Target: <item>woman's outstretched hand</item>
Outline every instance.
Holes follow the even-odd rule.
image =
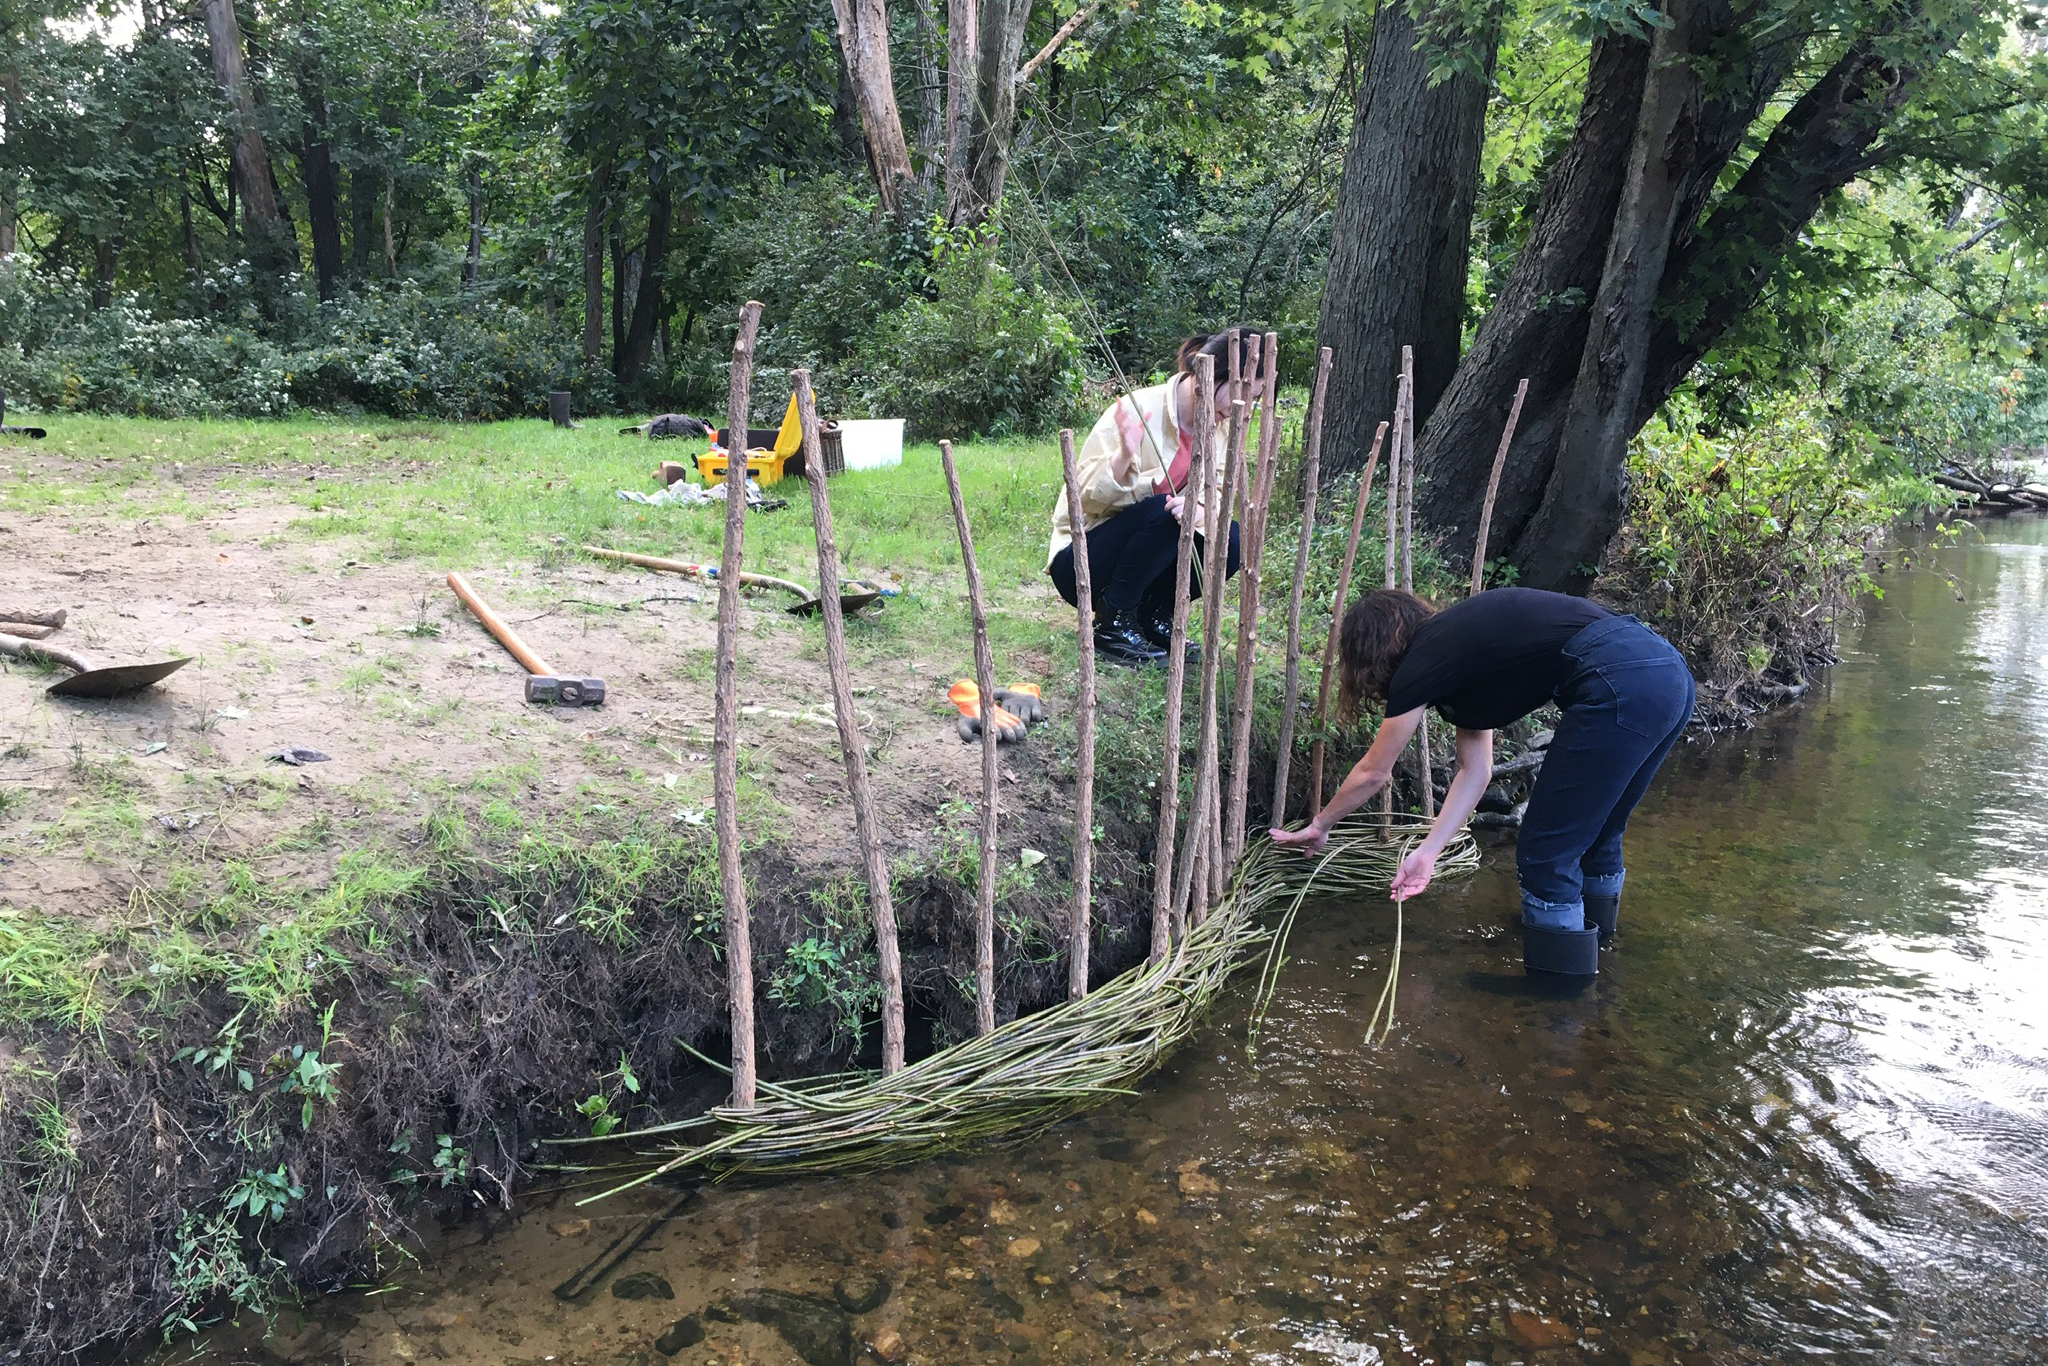
[[[1431,880],[1438,853],[1419,846],[1404,859],[1390,885],[1390,896],[1396,900],[1404,900],[1419,894],[1427,888]]]
[[[1306,857],[1320,852],[1327,840],[1327,832],[1312,824],[1297,831],[1287,831],[1276,828],[1269,829],[1269,836],[1275,845],[1297,849]]]
[[[1185,496],[1176,494],[1167,496],[1165,500],[1165,508],[1177,522],[1181,520],[1185,506]]]

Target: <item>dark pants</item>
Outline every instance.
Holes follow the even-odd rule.
[[[1517,861],[1526,923],[1571,931],[1584,928],[1583,895],[1619,895],[1624,879],[1622,839],[1629,816],[1690,719],[1695,703],[1694,682],[1681,656],[1669,643],[1631,616],[1602,619],[1580,630],[1563,649],[1572,672],[1556,694],[1563,711],[1520,828]]]
[[[1180,524],[1167,510],[1165,495],[1155,495],[1138,502],[1087,532],[1093,598],[1099,612],[1106,606],[1130,615],[1171,613],[1174,597],[1173,570],[1177,559]],[[1047,568],[1057,591],[1072,606],[1077,600],[1072,546],[1057,554]],[[1191,599],[1201,598],[1200,558],[1206,540],[1198,531],[1190,567]],[[1234,521],[1229,529],[1226,577],[1236,575],[1240,566],[1239,526]]]

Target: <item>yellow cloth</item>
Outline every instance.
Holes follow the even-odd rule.
[[[1176,380],[1133,391],[1103,413],[1075,455],[1083,526],[1090,529],[1159,491],[1165,483],[1167,470],[1179,446],[1180,434],[1173,398]],[[1073,522],[1063,486],[1054,507],[1048,563],[1071,544]],[[1183,491],[1190,507],[1200,510],[1202,482],[1198,453],[1190,460],[1189,487]],[[1219,425],[1213,433],[1210,456],[1218,471],[1216,479],[1219,484],[1226,451],[1226,431]],[[1131,473],[1127,483],[1117,482],[1112,466],[1120,454],[1127,456]]]

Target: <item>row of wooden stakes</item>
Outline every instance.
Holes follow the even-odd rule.
[[[1213,446],[1218,378],[1212,356],[1197,357],[1195,450],[1202,452],[1201,530],[1207,557],[1196,551],[1197,516],[1182,517],[1166,685],[1150,953],[1159,959],[1219,902],[1245,846],[1261,568],[1282,429],[1277,413],[1278,334],[1233,334],[1226,377],[1229,403],[1223,467],[1206,456]],[[737,805],[737,656],[746,499],[729,498],[720,570],[714,701],[714,806],[730,1008],[734,1109],[754,1108],[758,1089],[751,944]],[[821,598],[830,686],[877,946],[881,990],[882,1060],[885,1075],[905,1065],[902,969],[890,885],[848,670],[843,615],[835,595]],[[1096,690],[1092,597],[1085,527],[1074,517],[1078,653],[1076,795],[1069,991],[1076,1000],[1088,993],[1092,876]],[[1334,355],[1326,346],[1319,355],[1303,444],[1303,504],[1287,618],[1286,668],[1272,807],[1273,823],[1285,823],[1300,687],[1301,606],[1309,565],[1319,478],[1324,405]],[[998,877],[998,742],[994,727],[982,726],[975,982],[978,1032],[995,1029],[994,895]],[[1413,585],[1413,353],[1405,347],[1388,466],[1385,586]],[[1322,658],[1308,786],[1311,815],[1323,799],[1326,725],[1340,628],[1368,503],[1389,424],[1380,423],[1361,479]],[[791,371],[814,521],[819,583],[841,581],[810,373]],[[939,446],[961,548],[971,608],[977,685],[985,699],[996,691],[983,588],[951,442]],[[1203,617],[1194,786],[1183,839],[1179,791],[1192,576],[1203,575]],[[1226,783],[1220,681],[1228,534],[1238,505],[1241,565]],[[731,372],[727,426],[746,430],[761,303],[749,301],[742,310]],[[1487,529],[1504,461],[1526,393],[1527,380],[1519,388],[1492,468],[1473,561],[1472,592],[1483,585]],[[1059,434],[1069,507],[1080,508],[1073,431]],[[1425,814],[1435,814],[1427,724],[1418,733]],[[1257,449],[1247,452],[1254,407],[1262,414]]]

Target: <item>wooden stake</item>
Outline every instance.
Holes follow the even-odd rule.
[[[1064,479],[1072,527],[1078,623],[1078,695],[1076,705],[1076,788],[1073,868],[1074,896],[1070,924],[1069,999],[1079,1000],[1088,992],[1090,944],[1090,905],[1092,889],[1092,813],[1095,760],[1096,665],[1093,636],[1092,584],[1085,529],[1077,512],[1081,505],[1073,430],[1063,428],[1060,434]]]
[[[1191,844],[1183,853],[1181,875],[1176,891],[1177,921],[1185,918],[1196,895],[1206,899],[1207,886],[1193,881],[1194,843],[1201,843],[1209,851],[1212,864],[1220,849],[1220,833],[1208,819],[1216,783],[1217,753],[1216,696],[1223,597],[1226,580],[1230,501],[1238,483],[1245,445],[1246,407],[1242,401],[1233,402],[1225,468],[1220,480],[1209,481],[1215,495],[1206,505],[1208,533],[1205,539],[1204,629],[1195,802],[1196,823],[1204,838]]]
[[[1413,593],[1413,527],[1414,453],[1412,349],[1404,346],[1402,385],[1408,396],[1409,401],[1403,415],[1404,425],[1403,449],[1401,561],[1402,589]],[[1436,813],[1430,733],[1430,717],[1426,708],[1416,734],[1418,753],[1422,809],[1425,816],[1433,818]]]
[[[1471,593],[1476,595],[1484,590],[1484,579],[1490,524],[1505,463],[1529,387],[1529,379],[1523,378],[1519,383],[1489,477],[1481,511],[1472,566]]]
[[[826,643],[827,664],[849,793],[851,798],[876,939],[882,997],[883,1074],[899,1072],[905,1063],[904,999],[900,950],[889,877],[866,766],[865,743],[860,733],[847,662],[843,613],[837,590],[841,575],[819,435],[819,425],[809,370],[792,371],[814,520],[820,605]]]
[[[741,859],[742,848],[737,805],[737,651],[746,508],[744,477],[729,481],[720,575],[714,684],[714,759],[713,790],[732,1043],[732,1107],[743,1110],[755,1108],[757,1085],[754,998],[749,915]],[[728,431],[744,433],[748,426],[754,345],[763,305],[749,300],[742,309],[734,347],[728,402]]]
[[[1387,516],[1384,587],[1391,589],[1398,585],[1398,565],[1402,477],[1407,455],[1405,444],[1409,411],[1412,401],[1412,369],[1405,364],[1397,390],[1394,438],[1391,454],[1387,492]],[[1391,779],[1382,789],[1379,796],[1380,835],[1383,842],[1392,838],[1393,791]]]
[[[1233,696],[1232,741],[1229,798],[1224,826],[1222,868],[1234,868],[1243,850],[1246,832],[1258,617],[1260,609],[1260,577],[1271,493],[1277,466],[1280,421],[1277,410],[1277,333],[1266,333],[1262,349],[1266,362],[1261,402],[1262,412],[1258,463],[1243,521],[1243,545],[1240,578],[1237,653]]]
[[[1383,420],[1377,427],[1359,489],[1350,532],[1331,609],[1331,618],[1320,670],[1317,701],[1314,717],[1316,735],[1311,748],[1307,815],[1312,819],[1321,812],[1324,801],[1325,736],[1342,624],[1355,561],[1376,470],[1389,424]]]
[[[1159,820],[1155,846],[1155,879],[1150,960],[1159,963],[1173,946],[1174,879],[1186,665],[1186,644],[1190,606],[1193,545],[1200,503],[1194,495],[1198,488],[1205,489],[1213,477],[1215,378],[1213,356],[1199,355],[1195,364],[1197,399],[1190,466],[1186,484],[1177,553],[1174,607],[1168,650]]]
[[[978,1033],[987,1034],[995,1028],[994,950],[994,901],[998,859],[997,832],[998,737],[987,715],[994,706],[994,680],[992,654],[988,639],[984,597],[968,519],[950,441],[941,441],[939,445],[963,556],[972,616],[977,683],[983,715],[981,730],[982,754],[982,797],[979,834],[980,846],[979,882],[976,921],[976,988]]]
[[[1294,577],[1289,598],[1285,677],[1270,824],[1281,828],[1286,823],[1297,707],[1300,699],[1301,606],[1312,547],[1315,515],[1317,508],[1323,412],[1329,377],[1333,366],[1333,349],[1324,346],[1320,351],[1303,444],[1303,505]]]

